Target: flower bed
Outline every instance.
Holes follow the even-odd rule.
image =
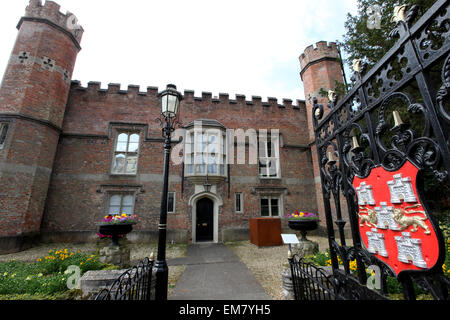
[[[79,267],[80,277],[88,270],[98,270],[113,267],[99,262],[97,254],[82,253],[79,251],[71,252],[66,249],[58,250],[51,249],[46,256],[38,258],[35,263],[28,263],[20,261],[12,261],[0,263],[0,295],[52,295],[64,293],[70,291],[68,287],[68,280],[77,278],[74,271],[69,272],[69,266]]]

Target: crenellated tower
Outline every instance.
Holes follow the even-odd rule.
[[[60,6],[52,1],[46,1],[44,5],[40,0],[31,0],[17,26],[18,35],[0,87],[0,124],[5,128],[6,134],[0,147],[0,253],[18,251],[26,247],[38,237],[57,145],[61,130],[77,53],[81,50],[80,43],[83,32],[74,15],[68,12],[64,14],[59,11]]]
[[[306,48],[299,58],[301,67],[300,76],[304,86],[305,101],[308,125],[315,182],[317,205],[322,221],[325,221],[324,214],[324,208],[317,153],[314,143],[315,138],[312,119],[313,97],[317,98],[319,103],[321,103],[325,106],[328,102],[328,98],[321,96],[320,91],[323,90],[327,91],[334,89],[336,85],[336,81],[340,82],[344,82],[343,74],[339,50],[334,42],[321,41],[316,43],[315,48],[312,44]],[[327,112],[326,106],[323,112]]]

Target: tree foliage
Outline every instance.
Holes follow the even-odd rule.
[[[411,24],[412,26],[437,0],[406,0],[402,1],[394,0],[358,0],[358,5],[357,15],[347,14],[347,19],[345,23],[346,32],[343,36],[343,41],[338,41],[339,46],[346,53],[347,59],[343,61],[351,67],[354,59],[362,59],[365,65],[362,75],[371,69],[395,44],[398,38],[390,37],[391,31],[396,27],[396,23],[392,21],[395,6],[402,5],[407,5],[407,11],[414,5],[418,5],[418,12]],[[433,211],[442,217],[449,213],[449,202],[448,196],[450,189],[449,183],[438,183],[430,169],[426,169],[422,171],[422,177],[424,181],[424,190],[427,201],[435,207]],[[398,109],[404,121],[410,124],[414,131],[420,134],[422,132],[424,125],[423,117],[406,112],[400,105],[392,104],[388,113]],[[421,98],[417,84],[413,82],[401,90],[407,93],[420,102]],[[379,26],[374,28],[370,23],[369,19],[375,13],[373,9],[378,7],[380,14]],[[435,83],[440,83],[440,74],[441,66],[438,66],[437,70],[430,70],[430,77],[435,79]],[[333,89],[343,97],[349,88],[343,88],[342,84]],[[403,66],[393,63],[393,72],[399,71]],[[385,138],[390,141],[391,136],[387,135]],[[376,87],[376,83],[371,84]],[[325,91],[321,93],[325,95]]]
[[[361,58],[367,65],[367,71],[378,61],[382,58],[385,54],[395,43],[397,39],[389,37],[389,33],[395,28],[395,23],[391,21],[395,6],[403,4],[408,5],[407,10],[414,5],[418,5],[419,9],[416,20],[426,12],[435,2],[435,0],[407,0],[403,1],[393,0],[358,0],[358,10],[356,15],[347,14],[347,19],[345,23],[346,32],[343,36],[343,41],[339,43],[340,47],[346,52],[347,56],[346,62],[350,67],[354,59]],[[371,28],[368,22],[373,13],[373,8],[380,7],[381,18],[379,27]]]

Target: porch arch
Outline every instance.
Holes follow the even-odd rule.
[[[190,197],[188,203],[191,207],[192,217],[191,226],[192,224],[192,243],[196,243],[196,231],[197,209],[197,203],[199,199],[206,198],[212,200],[213,204],[213,242],[216,243],[218,242],[219,216],[219,212],[220,208],[223,204],[221,197],[215,194],[208,192],[204,191],[196,194]]]

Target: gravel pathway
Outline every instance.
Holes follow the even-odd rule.
[[[288,246],[286,245],[269,247],[258,247],[248,241],[240,241],[238,242],[230,242],[226,243],[230,248],[251,271],[269,295],[275,300],[284,300],[284,296],[282,286],[282,278],[281,273],[284,267],[288,267]],[[327,237],[311,236],[308,235],[308,239],[319,244],[319,251],[325,251],[328,247],[328,241]],[[346,243],[352,243],[349,238]]]

